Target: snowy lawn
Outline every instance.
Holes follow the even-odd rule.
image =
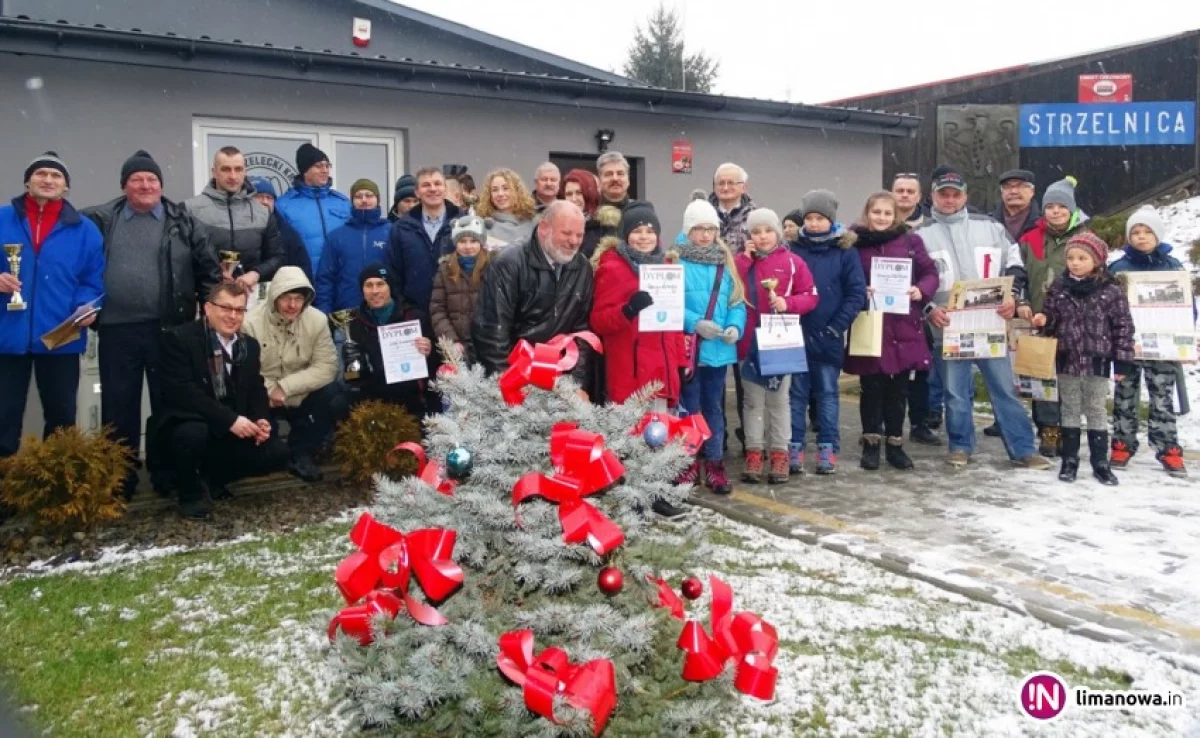
[[[340,603],[331,579],[334,566],[350,549],[347,521],[312,526],[290,535],[31,575],[0,584],[4,628],[0,654],[9,692],[39,726],[56,736],[339,735],[354,732],[340,716],[326,656],[325,622]],[[705,525],[712,547],[703,560],[734,587],[735,608],[759,612],[780,631],[779,684],[774,703],[750,700],[718,730],[728,735],[1023,735],[1035,728],[1018,712],[1017,693],[1023,675],[1039,669],[1053,669],[1071,685],[1170,690],[1187,695],[1191,708],[1174,711],[1070,713],[1038,731],[1046,735],[1179,735],[1196,726],[1200,677],[1126,646],[1089,641],[842,556],[699,511],[688,525]],[[681,659],[677,651],[662,658]]]

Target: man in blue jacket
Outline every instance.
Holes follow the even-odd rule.
[[[43,437],[76,422],[80,356],[86,348],[86,329],[77,339],[51,350],[40,339],[86,304],[99,305],[103,295],[104,254],[102,234],[93,222],[83,217],[64,198],[71,180],[66,165],[53,151],[34,158],[23,173],[26,193],[0,209],[0,244],[20,246],[17,256],[0,258],[0,363],[0,459],[18,451],[30,376],[34,372],[45,419]],[[94,313],[76,323],[83,329],[93,324]],[[18,292],[26,307],[15,310]]]
[[[319,270],[322,251],[330,233],[344,224],[350,218],[351,202],[346,196],[332,188],[330,161],[325,153],[311,144],[306,142],[297,149],[297,169],[300,173],[295,179],[291,189],[277,200],[276,211],[295,228],[303,240],[314,271]]]
[[[397,292],[405,297],[421,310],[428,313],[433,283],[440,257],[455,251],[451,237],[452,224],[460,216],[460,210],[445,199],[445,180],[440,168],[427,167],[416,172],[417,195],[421,202],[393,224],[389,247],[389,259],[395,276]]]
[[[358,275],[369,264],[386,262],[388,245],[392,224],[381,214],[379,187],[370,179],[360,179],[353,184],[350,190],[354,207],[350,220],[330,234],[317,275],[315,307],[327,315],[335,311],[357,307],[363,302]]]

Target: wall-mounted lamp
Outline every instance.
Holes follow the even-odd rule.
[[[611,142],[615,139],[615,131],[611,129],[601,129],[597,131],[596,136],[599,154],[607,151]]]

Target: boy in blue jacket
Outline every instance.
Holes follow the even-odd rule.
[[[45,419],[43,437],[76,423],[80,357],[86,347],[86,329],[96,318],[94,313],[75,324],[83,329],[77,339],[51,349],[40,339],[86,304],[98,307],[103,295],[105,260],[102,235],[93,221],[80,215],[64,198],[71,180],[64,162],[52,151],[33,159],[24,172],[25,193],[0,209],[0,243],[19,247],[12,256],[0,253],[0,459],[15,454],[19,446],[30,375],[36,373],[37,387]]]
[[[1113,374],[1124,376],[1115,386],[1111,464],[1112,468],[1125,468],[1138,448],[1138,406],[1141,380],[1144,373],[1149,397],[1148,438],[1157,458],[1169,475],[1180,478],[1188,476],[1178,438],[1173,400],[1177,379],[1182,377],[1181,365],[1176,362],[1152,361],[1136,361],[1130,364],[1116,363]],[[1135,212],[1127,221],[1125,255],[1110,265],[1109,272],[1184,271],[1183,264],[1170,255],[1172,247],[1162,241],[1165,231],[1164,222],[1152,206],[1147,205]]]
[[[836,454],[840,450],[838,381],[843,363],[846,332],[866,302],[866,284],[860,260],[852,247],[855,237],[836,221],[838,204],[835,194],[827,190],[814,190],[805,195],[800,209],[804,223],[796,240],[790,244],[793,252],[802,258],[811,271],[819,301],[816,309],[801,317],[809,372],[794,374],[790,389],[792,428],[789,464],[791,473],[803,474],[807,413],[810,396],[815,397],[818,425],[818,453],[817,474],[833,474],[836,470]]]

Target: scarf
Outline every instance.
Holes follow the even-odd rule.
[[[1067,274],[1066,285],[1067,291],[1073,296],[1079,299],[1086,298],[1095,292],[1101,285],[1101,281],[1097,275],[1090,275],[1086,277],[1080,278],[1073,275]]]
[[[678,248],[681,259],[695,263],[717,265],[725,262],[725,248],[715,241],[707,247],[702,247],[685,240]]]
[[[1010,236],[1014,241],[1019,240],[1022,230],[1032,208],[1031,204],[1015,214],[1010,214],[1005,208],[1004,213],[1004,225]]]
[[[901,224],[892,228],[882,231],[877,231],[855,226],[853,230],[857,237],[855,245],[860,248],[870,248],[884,245],[898,238],[909,230],[908,225]]]
[[[664,253],[661,244],[656,246],[654,250],[649,252],[642,252],[631,248],[627,242],[622,241],[615,249],[629,264],[635,273],[638,273],[640,264],[662,264],[664,260]]]
[[[377,326],[386,325],[386,321],[391,318],[395,305],[395,301],[389,298],[389,301],[379,308],[372,308],[366,305],[366,313],[373,323]]]
[[[460,255],[458,255],[457,260],[464,276],[468,278],[471,276],[478,259],[478,255],[469,257]]]

